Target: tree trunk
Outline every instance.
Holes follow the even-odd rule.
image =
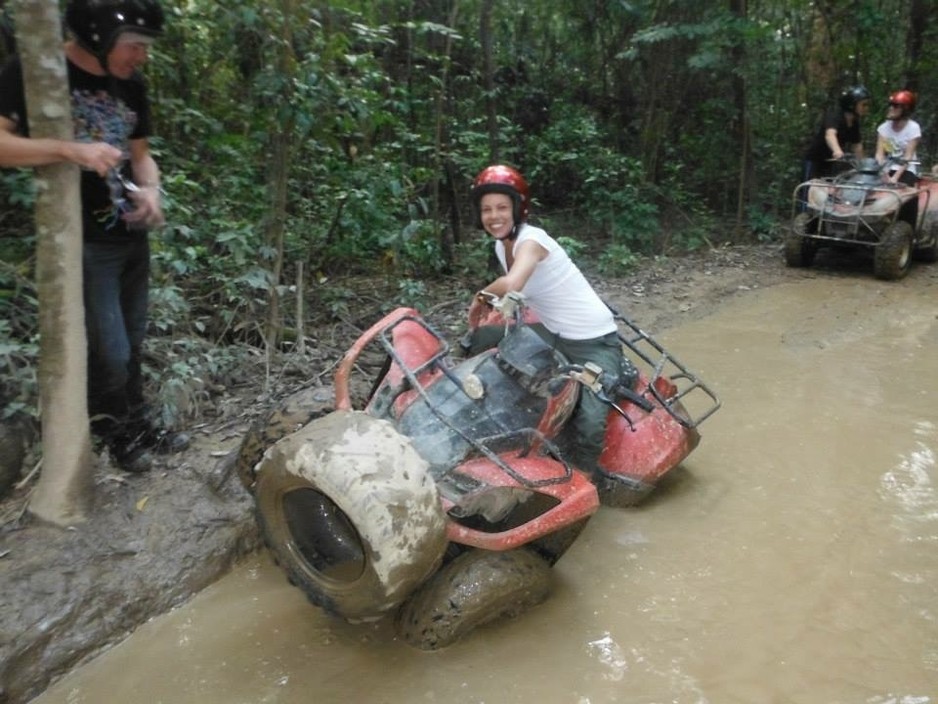
[[[39,375],[43,449],[43,469],[29,508],[39,518],[64,526],[85,520],[93,500],[93,468],[86,392],[87,352],[82,291],[82,235],[78,169],[75,165],[61,163],[36,169],[37,282],[41,341]],[[73,135],[65,60],[62,47],[60,14],[57,0],[34,0],[17,5],[17,42],[23,65],[26,101],[32,137],[71,140]]]
[[[736,241],[741,241],[743,237],[746,217],[746,205],[748,204],[751,179],[752,159],[749,118],[747,107],[747,90],[745,78],[740,70],[733,75],[733,89],[736,112],[735,122],[739,149],[739,161],[737,207],[735,229]],[[748,14],[747,0],[730,0],[729,5],[730,12],[741,22],[745,22]],[[746,56],[745,46],[742,38],[738,38],[732,50],[733,64],[739,67],[745,66]]]
[[[271,264],[270,285],[268,296],[268,312],[265,336],[268,349],[272,350],[279,345],[283,328],[278,289],[283,272],[284,236],[286,214],[287,186],[289,171],[289,151],[292,140],[285,131],[270,135],[269,140],[268,190],[269,196],[269,207],[265,230],[265,240],[267,245],[274,254],[274,258]]]
[[[437,177],[433,180],[433,222],[439,232],[441,252],[445,269],[449,272],[455,260],[455,252],[452,233],[442,222],[440,203],[440,174],[444,173],[445,168],[444,159],[444,126],[446,113],[448,81],[452,50],[452,33],[447,33],[443,58],[443,66],[440,78],[440,83],[436,99],[436,115],[434,147]],[[448,22],[450,28],[455,27],[458,15],[459,1],[453,3]]]
[[[294,138],[294,121],[292,115],[270,128],[268,139],[268,187],[269,207],[265,230],[265,240],[268,247],[275,253],[271,268],[268,314],[265,336],[269,353],[280,344],[283,326],[278,287],[282,279],[288,182]],[[296,63],[293,51],[291,23],[296,14],[294,0],[282,0],[280,4],[280,36],[276,45],[276,60],[281,75],[285,77],[284,84],[283,104],[292,105],[292,78],[296,73]]]
[[[492,16],[494,0],[483,0],[480,15],[480,41],[482,48],[483,74],[489,145],[489,156],[492,163],[500,162],[499,153],[499,139],[497,117],[497,105],[495,93],[492,30]]]
[[[922,51],[925,44],[924,39],[930,28],[928,23],[931,7],[931,0],[912,0],[909,12],[910,16],[909,29],[906,42],[906,76],[905,87],[916,92],[920,91],[920,78]]]

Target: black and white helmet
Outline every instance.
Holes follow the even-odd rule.
[[[840,97],[840,106],[842,110],[849,112],[855,112],[857,104],[863,101],[871,99],[871,95],[868,89],[862,85],[855,85],[845,90]]]
[[[66,7],[65,16],[65,24],[80,45],[95,56],[105,68],[107,56],[122,33],[131,32],[149,37],[156,37],[162,34],[164,22],[164,12],[158,0],[71,0]]]

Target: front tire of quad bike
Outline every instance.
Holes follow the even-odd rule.
[[[446,565],[421,587],[400,607],[395,622],[397,635],[410,645],[423,650],[435,650],[449,646],[479,627],[503,617],[513,617],[544,601],[550,593],[551,573],[549,564],[526,547],[503,552],[472,549],[462,554]]]
[[[938,222],[933,222],[929,228],[928,237],[928,243],[914,250],[913,254],[914,260],[926,263],[933,263],[938,262]]]
[[[786,264],[790,267],[809,267],[813,262],[818,248],[816,243],[808,235],[815,219],[808,213],[799,213],[793,220],[790,230],[785,234],[784,247]]]
[[[874,251],[874,274],[877,278],[885,280],[897,280],[903,278],[910,270],[912,259],[912,229],[908,222],[896,221],[885,229],[880,243]]]
[[[537,553],[549,566],[553,566],[566,552],[573,544],[586,526],[591,517],[589,516],[527,544],[527,547]]]
[[[327,612],[354,622],[375,620],[400,604],[412,591],[438,568],[447,545],[441,500],[427,464],[408,440],[390,423],[357,411],[340,411],[315,420],[270,448],[258,466],[255,493],[257,518],[261,536],[290,582],[302,590],[311,602]]]

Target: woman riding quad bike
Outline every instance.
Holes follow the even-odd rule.
[[[414,309],[398,308],[374,324],[348,350],[336,371],[334,411],[314,413],[309,405],[293,404],[258,423],[242,444],[236,463],[243,482],[254,495],[260,533],[278,563],[314,604],[349,621],[368,621],[394,613],[397,632],[404,641],[426,650],[447,646],[481,624],[506,615],[517,614],[548,597],[552,565],[567,551],[603,499],[618,504],[634,503],[689,454],[700,440],[695,426],[720,405],[708,388],[648,336],[628,324],[622,341],[648,370],[612,387],[591,369],[568,363],[526,324],[523,298],[512,296],[492,301],[508,330],[497,346],[463,360],[452,356],[447,341]],[[612,486],[599,486],[565,458],[562,435],[580,393],[600,393],[609,402],[608,445],[603,456],[623,478]],[[386,360],[368,394],[356,402],[353,379],[376,348]],[[693,416],[686,408],[698,396],[704,401]]]

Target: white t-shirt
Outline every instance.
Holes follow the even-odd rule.
[[[904,158],[906,147],[912,140],[920,138],[922,134],[920,126],[916,121],[909,119],[899,131],[894,130],[894,123],[890,120],[883,122],[877,129],[877,134],[884,140],[886,157]],[[907,170],[918,175],[918,163],[911,163],[907,165]],[[917,152],[911,156],[911,160],[917,160]]]
[[[611,312],[595,292],[582,273],[559,244],[542,229],[523,223],[515,242],[515,247],[528,240],[534,240],[549,252],[537,265],[521,292],[525,297],[527,303],[547,329],[563,338],[570,340],[585,340],[599,337],[618,330]],[[500,240],[495,242],[495,251],[504,271],[508,271],[504,242]]]

